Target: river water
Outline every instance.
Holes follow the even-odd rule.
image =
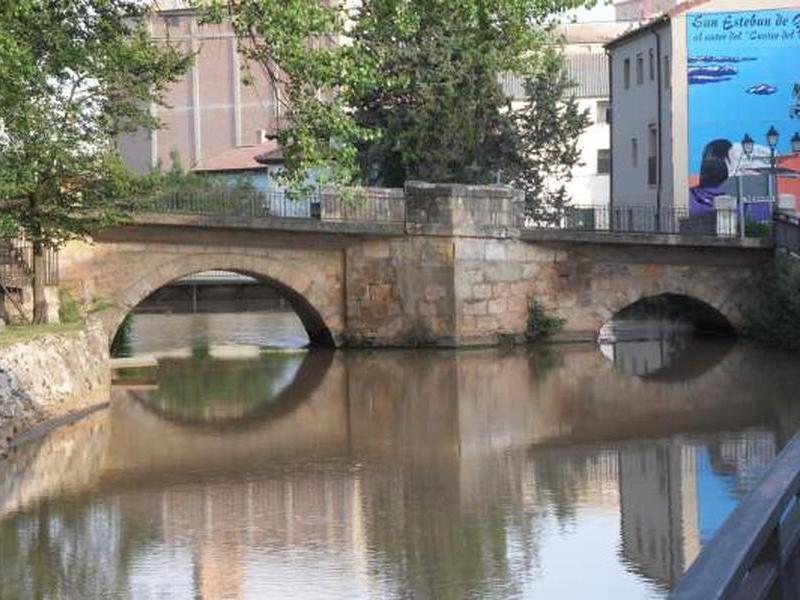
[[[242,315],[136,315],[129,350],[161,356],[159,369],[127,372],[114,388],[109,407],[26,443],[0,465],[0,598],[547,598],[662,598],[800,424],[798,357],[719,340],[703,341],[660,322],[618,324],[603,331],[602,343],[470,350],[303,351],[304,336],[295,317],[280,312]],[[284,346],[289,351],[259,350],[266,346]]]

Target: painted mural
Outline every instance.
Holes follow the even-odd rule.
[[[763,11],[696,13],[687,16],[688,121],[689,147],[689,205],[692,215],[712,211],[715,196],[726,194],[748,200],[748,213],[751,219],[762,220],[770,214],[770,152],[765,133],[773,126],[779,133],[776,168],[779,193],[793,194],[800,200],[800,155],[791,153],[791,138],[800,128],[800,10],[761,10]],[[750,156],[745,153],[741,141],[747,133],[756,141]]]

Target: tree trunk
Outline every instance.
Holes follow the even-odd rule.
[[[45,294],[45,283],[46,269],[44,252],[44,248],[41,242],[35,241],[33,244],[33,279],[32,283],[33,293],[33,324],[43,324],[47,322],[47,317],[48,309]]]

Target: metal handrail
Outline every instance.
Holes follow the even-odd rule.
[[[343,194],[337,191],[316,190],[298,199],[293,199],[284,190],[212,189],[170,190],[136,202],[138,210],[157,213],[262,218],[300,219],[332,222],[414,224],[436,222],[440,215],[435,211],[429,212],[407,203],[402,189],[350,188]],[[524,229],[549,229],[616,234],[637,233],[732,238],[745,234],[749,237],[764,237],[771,234],[772,221],[762,223],[748,217],[745,232],[741,227],[739,210],[733,209],[720,209],[701,214],[691,214],[687,208],[676,207],[662,208],[647,205],[615,206],[572,205],[556,210],[536,210],[522,202],[513,202],[510,215],[499,201],[497,209],[482,211],[481,217],[501,218],[502,222]],[[481,224],[498,226],[499,222]]]
[[[136,206],[141,210],[157,213],[213,215],[253,218],[270,217],[290,219],[308,219],[329,221],[374,222],[395,223],[404,221],[405,207],[400,190],[389,189],[383,190],[369,189],[355,190],[346,197],[336,193],[317,191],[295,198],[280,190],[261,191],[255,190],[241,190],[212,189],[208,190],[176,190],[164,192],[154,197],[140,200]]]
[[[33,276],[34,252],[32,243],[22,238],[14,238],[10,239],[0,240],[0,278],[6,287],[15,288],[29,285]],[[44,285],[57,285],[59,281],[59,263],[57,250],[50,248],[44,248]]]
[[[783,249],[792,254],[800,255],[800,215],[783,212],[776,212],[775,216],[774,241],[777,248]]]
[[[800,594],[800,553],[800,501],[800,434],[795,434],[758,485],[738,506],[704,548],[669,596],[673,600],[724,600],[736,598],[755,600],[766,598],[798,598]]]

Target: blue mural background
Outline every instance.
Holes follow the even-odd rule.
[[[696,177],[700,172],[703,150],[710,141],[722,138],[738,145],[745,133],[749,133],[759,145],[766,146],[765,133],[773,124],[781,134],[778,152],[789,152],[791,135],[800,128],[800,10],[760,10],[762,11],[694,13],[687,17],[687,36],[689,173]],[[763,153],[765,148],[756,148]]]

